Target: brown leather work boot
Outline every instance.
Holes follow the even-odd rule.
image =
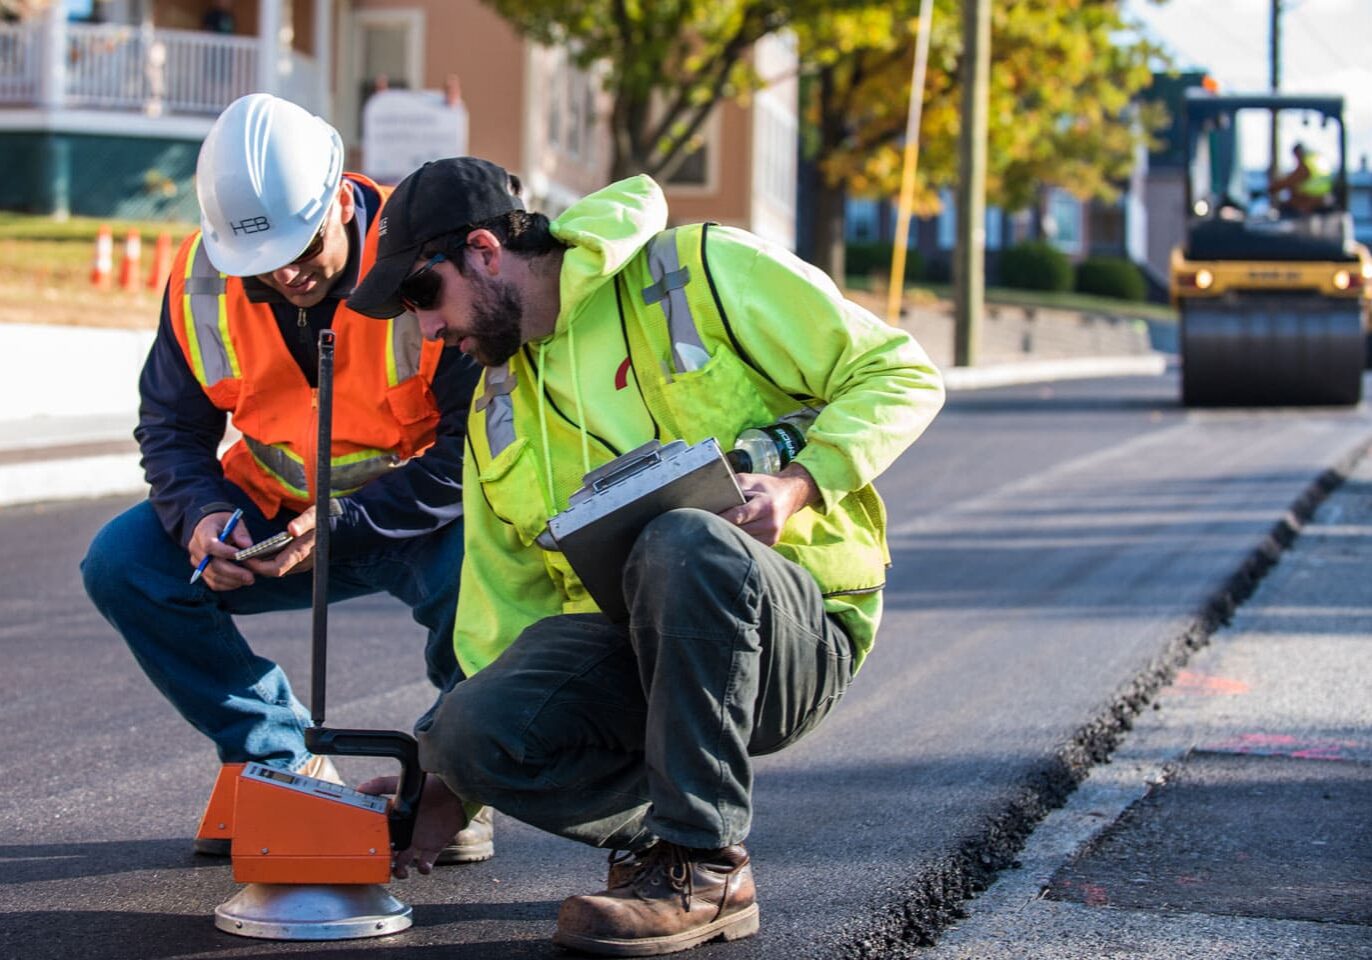
[[[607,891],[612,891],[631,882],[645,861],[648,853],[653,848],[649,847],[641,851],[612,851],[608,856]]]
[[[444,865],[479,862],[491,859],[494,853],[493,840],[493,809],[484,805],[471,819],[467,825],[455,835],[450,843],[444,847],[434,861],[435,865]]]
[[[553,943],[584,952],[608,956],[653,956],[685,950],[714,939],[735,940],[756,934],[760,924],[749,857],[742,844],[711,851],[689,849],[661,840],[646,852],[628,880],[597,894],[568,897],[561,906]],[[620,879],[615,870],[629,862],[611,863],[611,884]]]

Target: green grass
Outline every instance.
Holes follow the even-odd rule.
[[[138,230],[146,242],[156,237],[162,231],[169,231],[175,239],[183,238],[199,225],[188,223],[170,223],[162,221],[135,221],[74,217],[61,221],[46,217],[0,211],[0,240],[33,241],[88,244],[93,243],[101,226],[109,225],[117,239],[122,239],[130,229]]]
[[[95,242],[100,226],[109,225],[113,235],[112,261],[114,270],[118,270],[126,235],[130,229],[139,230],[142,242],[141,259],[142,269],[146,271],[152,262],[157,236],[164,231],[171,234],[174,248],[196,227],[192,224],[145,221],[107,220],[74,217],[62,222],[46,217],[0,211],[0,283],[32,283],[40,287],[87,281],[94,257]]]
[[[1176,311],[1169,305],[1138,301],[1130,301],[1079,293],[1054,293],[994,287],[988,288],[986,296],[990,302],[1073,310],[1080,312],[1107,314],[1165,321],[1176,321]]]
[[[1094,313],[1167,322],[1176,322],[1176,311],[1168,305],[1145,302],[1129,301],[1076,293],[1056,293],[997,287],[988,287],[985,295],[988,303],[1069,310],[1086,313]],[[952,286],[945,284],[913,284],[906,287],[907,295],[919,298],[947,300],[953,296]],[[856,289],[870,290],[872,281],[869,277],[849,276],[847,280],[849,286]]]
[[[34,282],[41,286],[86,282],[93,257],[95,239],[101,226],[110,225],[114,241],[113,262],[117,271],[125,235],[131,228],[139,231],[143,240],[142,261],[144,271],[150,265],[155,238],[163,231],[170,231],[175,246],[198,225],[152,221],[105,220],[77,216],[61,222],[47,217],[0,211],[0,281],[11,283]],[[1175,311],[1168,305],[1124,301],[1073,293],[1051,293],[992,287],[985,292],[989,303],[1051,308],[1164,321],[1176,321]],[[907,286],[907,295],[925,299],[950,299],[952,291],[949,285],[921,284]],[[871,277],[848,276],[848,285],[854,289],[871,290]]]

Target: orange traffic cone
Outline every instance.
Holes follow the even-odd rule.
[[[162,230],[158,235],[156,240],[152,265],[147,281],[147,287],[151,290],[161,290],[166,283],[170,273],[172,261],[172,239],[170,233]]]
[[[107,225],[103,225],[99,228],[96,240],[95,255],[91,273],[91,284],[106,289],[110,284],[112,268],[112,229]]]
[[[126,237],[121,263],[119,283],[121,288],[125,290],[134,290],[138,286],[139,264],[141,257],[141,238],[137,230],[130,230]]]

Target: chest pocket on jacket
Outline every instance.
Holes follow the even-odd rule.
[[[647,245],[643,254],[619,280],[620,309],[635,319],[626,325],[626,336],[647,404],[666,420],[668,431],[692,444],[712,435],[727,450],[743,429],[768,423],[775,418],[749,376],[742,359],[715,339],[724,326],[704,292],[710,279],[703,259],[683,265],[678,248],[679,229],[659,232]],[[690,250],[696,242],[688,236],[683,241]],[[696,318],[698,308],[711,316]]]
[[[543,480],[539,472],[536,453],[527,437],[521,437],[513,440],[479,475],[481,488],[493,511],[500,519],[514,527],[523,545],[532,546],[547,526],[547,514],[543,507]],[[563,613],[594,612],[597,608],[562,553],[543,549],[542,556],[549,575],[564,596]]]
[[[543,505],[542,484],[531,445],[527,437],[518,437],[478,473],[482,489],[496,515],[514,527],[525,547],[531,545],[546,526],[546,512]]]
[[[729,449],[743,429],[767,424],[775,419],[757,390],[749,381],[743,362],[730,350],[718,347],[709,360],[697,369],[676,373],[660,384],[662,398],[682,439],[692,444],[713,434],[725,450]],[[701,411],[709,411],[709,416],[702,416]]]

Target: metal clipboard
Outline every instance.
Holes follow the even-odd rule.
[[[654,440],[605,464],[583,477],[583,487],[569,498],[569,507],[548,520],[548,533],[606,617],[619,623],[628,619],[622,587],[624,565],[637,538],[649,521],[670,509],[689,507],[717,513],[746,501],[715,438],[708,438],[689,446],[679,439],[664,445]]]

